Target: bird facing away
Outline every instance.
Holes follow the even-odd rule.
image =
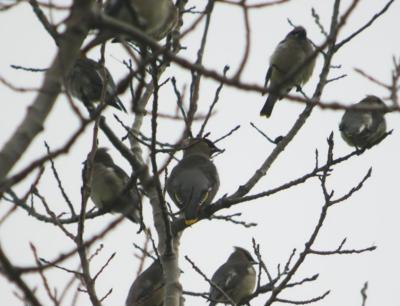
[[[362,148],[369,147],[377,143],[383,137],[386,132],[386,121],[383,112],[375,110],[358,111],[350,108],[344,113],[339,126],[342,138],[351,146]],[[377,107],[386,108],[384,103],[380,98],[370,95],[354,105],[354,106]]]
[[[138,192],[136,186],[126,188],[129,181],[129,176],[119,167],[114,163],[106,148],[98,148],[94,156],[91,183],[91,192],[90,196],[95,205],[100,209],[110,210],[110,211],[124,214],[131,222],[140,223],[140,197]]]
[[[164,292],[164,285],[163,272],[161,264],[158,260],[151,265],[143,272],[137,277],[131,286],[126,301],[126,306],[160,306],[163,304]]]
[[[269,81],[269,95],[260,113],[261,116],[270,117],[274,106],[277,100],[288,94],[293,87],[299,88],[309,80],[314,69],[315,63],[315,58],[304,64],[306,59],[313,54],[314,50],[313,46],[307,38],[306,30],[302,27],[298,26],[288,33],[285,39],[278,44],[270,59],[270,64],[265,81],[265,87],[266,89]],[[298,71],[298,72],[293,75],[294,71]]]
[[[158,41],[162,39],[175,28],[178,23],[178,10],[171,0],[110,0],[105,3],[104,12],[107,15],[136,28],[139,29],[152,38]],[[96,37],[83,48],[83,53],[87,52],[91,48],[106,41],[111,38],[116,38],[116,42],[121,38],[131,41],[135,39],[128,35],[107,29],[100,29],[100,31]]]
[[[220,184],[217,169],[210,159],[213,153],[219,151],[211,141],[203,138],[196,138],[190,140],[184,151],[182,160],[174,167],[167,181],[167,190],[169,195],[175,204],[180,208],[184,215],[186,225],[191,225],[197,221],[200,208],[204,205],[210,204],[217,192]]]
[[[104,94],[104,100],[106,104],[125,112],[127,111],[119,98],[118,99],[116,86],[110,73],[105,66],[89,58],[78,58],[70,72],[66,78],[66,88],[72,95],[84,103],[88,107],[93,110],[93,103],[100,102]]]
[[[235,304],[239,304],[241,300],[252,293],[255,287],[256,281],[256,271],[253,266],[256,263],[248,251],[236,246],[234,251],[225,263],[217,269],[212,278],[212,283],[214,284],[224,291],[224,293],[231,298],[229,299],[219,290],[215,287],[211,285],[210,292],[210,306],[218,305],[218,303],[231,304],[232,300]]]
[[[142,30],[151,37],[156,40],[160,40],[166,36],[177,25],[178,17],[178,13],[177,9],[171,0],[111,0],[106,3],[105,10],[106,14],[130,25],[138,28]]]

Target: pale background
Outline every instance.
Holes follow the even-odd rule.
[[[361,305],[360,289],[365,281],[369,281],[368,305],[399,305],[398,299],[400,266],[399,259],[399,196],[398,181],[400,140],[398,114],[389,114],[387,118],[388,128],[396,130],[382,144],[358,158],[337,167],[328,182],[338,196],[348,190],[362,178],[369,167],[373,165],[373,175],[363,189],[346,202],[331,210],[316,245],[317,249],[330,250],[336,248],[344,237],[348,237],[348,248],[361,248],[373,245],[379,247],[375,252],[350,256],[308,257],[294,280],[320,273],[319,281],[282,292],[281,297],[299,300],[311,298],[331,289],[331,293],[320,305]],[[260,243],[264,260],[275,275],[278,262],[284,264],[293,248],[302,249],[317,221],[323,201],[318,181],[314,180],[285,192],[235,207],[222,213],[242,212],[245,220],[258,223],[258,227],[249,229],[221,221],[204,221],[185,231],[181,241],[181,267],[184,271],[181,280],[185,290],[208,291],[208,285],[186,262],[182,256],[189,255],[209,277],[226,259],[236,244],[251,249],[252,236]],[[286,133],[300,113],[302,106],[283,101],[277,104],[271,119],[267,120],[257,115],[265,99],[259,95],[224,87],[217,108],[218,112],[208,126],[212,139],[216,139],[239,123],[242,127],[236,134],[218,145],[227,151],[215,160],[222,184],[217,196],[233,192],[250,177],[273,149],[273,145],[267,142],[249,125],[251,121],[272,137]],[[392,55],[399,56],[400,44],[398,37],[400,3],[396,2],[386,14],[339,52],[332,63],[343,68],[331,71],[331,77],[346,73],[347,77],[327,86],[322,97],[323,101],[338,101],[348,104],[358,101],[368,93],[387,98],[388,93],[353,72],[353,68],[360,68],[386,83],[391,81]],[[10,68],[10,64],[43,68],[48,66],[55,53],[55,45],[36,18],[28,4],[24,3],[9,11],[1,13],[0,24],[1,48],[0,75],[17,86],[37,88],[41,84],[42,74],[19,71]],[[286,18],[306,27],[310,38],[317,43],[324,41],[311,16],[311,8],[315,7],[325,26],[329,26],[333,1],[321,0],[308,1],[294,0],[286,4],[251,12],[252,44],[249,60],[242,77],[242,81],[263,84],[270,53],[291,28]],[[327,135],[335,131],[335,156],[344,155],[351,150],[339,136],[337,126],[342,113],[316,109],[302,130],[251,193],[267,190],[310,171],[314,165],[314,151],[318,147],[321,157],[325,158]],[[111,288],[114,290],[103,305],[123,305],[129,288],[135,277],[137,266],[132,242],[142,244],[143,236],[136,234],[138,226],[126,221],[95,245],[104,244],[103,252],[92,262],[92,273],[96,273],[113,251],[118,253],[98,281],[96,289],[100,298]],[[41,257],[51,260],[74,246],[54,225],[40,223],[20,209],[0,229],[0,244],[15,265],[31,265],[34,261],[28,242],[35,244]],[[244,49],[242,12],[234,6],[216,4],[206,49],[205,66],[221,71],[227,63],[235,72]],[[60,97],[45,124],[46,129],[29,148],[13,171],[21,169],[34,158],[45,154],[43,140],[47,140],[53,149],[59,147],[78,125],[64,98]],[[80,138],[69,154],[55,160],[68,193],[76,205],[80,203],[81,165],[91,145],[91,130]],[[8,139],[32,102],[35,93],[16,93],[1,85],[1,100],[3,104],[0,123],[0,145]],[[345,37],[361,26],[383,7],[386,1],[362,1],[339,36]],[[59,212],[67,209],[48,168],[39,187],[46,196],[54,209]],[[119,80],[126,71],[119,61],[127,57],[116,45],[108,48],[106,62],[115,79]],[[172,142],[178,138],[184,124],[162,119],[159,132],[163,140]],[[199,108],[205,112],[212,101],[217,82],[203,80],[200,92]],[[0,305],[21,305],[12,293],[16,288],[1,276],[0,281]],[[176,101],[169,84],[160,92],[160,109],[165,112],[175,109]],[[105,216],[86,222],[87,238],[106,226],[115,217]],[[190,48],[180,53],[184,58],[195,59],[200,30],[183,42]],[[53,270],[47,274],[52,286],[62,287],[70,277],[64,272]],[[24,277],[31,287],[39,286],[40,297],[46,306],[50,304],[39,277]],[[190,74],[173,66],[168,71],[176,76],[179,86],[188,85]],[[319,58],[313,77],[303,89],[309,94],[313,93],[323,60]],[[129,164],[114,150],[110,150],[115,161],[129,171]],[[187,305],[205,305],[205,300],[187,297]],[[123,135],[112,116],[114,109],[107,109],[108,121]],[[73,270],[78,264],[76,259],[61,263]],[[88,305],[87,295],[81,293],[78,305]],[[132,121],[132,115],[117,114],[129,125]],[[260,296],[251,305],[262,305],[268,296]],[[2,201],[0,214],[6,212],[11,205]],[[150,223],[151,211],[146,203],[145,220]],[[29,187],[24,182],[16,188],[22,193]],[[101,145],[111,146],[100,132]],[[124,95],[122,99],[127,107],[130,96]],[[145,127],[148,135],[150,121],[147,116]],[[342,12],[351,1],[343,1]],[[97,60],[98,53],[93,52],[92,57]]]

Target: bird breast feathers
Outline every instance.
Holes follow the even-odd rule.
[[[96,167],[94,168],[93,179],[93,183],[96,187],[100,188],[109,189],[116,193],[118,193],[122,191],[125,186],[126,182],[122,178],[118,176],[114,169],[111,167],[100,166],[102,167]]]
[[[299,43],[290,39],[286,39],[279,44],[270,59],[270,66],[274,68],[272,78],[280,77],[280,75],[284,75],[295,69],[304,62],[307,58],[308,54],[312,52],[312,47],[305,45],[309,42],[299,44]],[[314,60],[309,64],[305,66],[297,76],[295,82],[300,85],[304,83],[308,80],[311,75],[314,65]],[[310,50],[306,49],[310,48]]]
[[[302,61],[306,58],[306,53],[300,45],[290,40],[283,40],[277,47],[271,57],[270,62],[271,64],[291,67],[297,63]]]
[[[242,284],[241,289],[244,294],[247,295],[252,293],[255,287],[256,279],[255,275],[255,271],[252,271],[254,272],[250,274],[250,273],[245,276],[242,281]]]

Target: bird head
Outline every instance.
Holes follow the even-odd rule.
[[[367,97],[363,99],[360,103],[363,104],[368,105],[372,105],[385,107],[386,106],[384,102],[378,97],[374,95],[367,95]]]
[[[95,163],[99,163],[106,164],[106,165],[113,164],[113,161],[110,155],[107,153],[108,149],[104,147],[101,147],[97,149],[94,156],[94,161]]]
[[[307,34],[305,28],[301,26],[296,26],[292,31],[288,33],[287,38],[301,39],[305,39],[307,38]]]
[[[184,145],[184,156],[186,156],[192,154],[202,154],[207,156],[210,157],[214,154],[218,152],[221,152],[222,150],[215,146],[215,144],[210,140],[206,138],[191,138],[193,139],[189,139],[185,140]]]
[[[257,263],[253,258],[250,253],[245,249],[241,247],[235,246],[234,249],[235,249],[233,253],[230,256],[228,260],[234,260],[247,261],[251,264],[257,264]]]

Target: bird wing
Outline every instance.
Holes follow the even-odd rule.
[[[122,182],[122,186],[120,190],[120,196],[124,197],[128,195],[128,199],[132,200],[133,199],[138,199],[139,197],[137,190],[133,187],[136,185],[136,180],[132,182],[130,182],[130,177],[126,174],[127,173],[118,166],[114,164],[112,165],[108,165],[107,168],[113,175],[117,177],[118,180]],[[130,183],[129,189],[125,189],[128,183]]]
[[[87,80],[90,84],[86,85],[92,87],[94,92],[101,92],[103,86],[103,82],[102,78],[99,74],[98,70],[100,65],[96,62],[92,60],[85,59],[85,60],[79,62],[79,66],[81,66],[80,72]]]
[[[114,199],[112,205],[114,211],[124,214],[128,219],[135,223],[138,223],[141,217],[140,212],[140,195],[137,188],[136,183],[136,178],[134,178],[134,181],[130,181],[130,178],[121,168],[114,164],[113,169],[115,174],[123,183],[122,187],[119,192]],[[126,187],[129,185],[129,188]]]
[[[284,39],[278,44],[270,58],[270,66],[272,67],[276,66],[275,67],[282,72],[286,72],[286,68],[285,70],[284,67],[281,68],[280,66],[286,66],[285,63],[288,59],[288,53],[290,52],[288,44],[286,39]],[[290,66],[292,65],[287,65]]]
[[[178,206],[182,208],[186,207],[190,204],[199,204],[207,199],[209,195],[207,194],[212,188],[210,181],[203,175],[199,169],[182,169],[176,177],[172,179],[169,185],[168,191],[171,197]]]
[[[368,145],[371,145],[375,143],[380,140],[380,139],[384,134],[386,130],[386,123],[384,117],[382,113],[376,112],[370,111],[372,112],[364,113],[362,114],[363,120],[363,124],[360,128],[359,133],[359,137],[362,141]]]
[[[143,29],[146,24],[146,20],[141,17],[139,13],[135,7],[135,1],[117,0],[110,0],[105,4],[105,8],[104,10],[106,14],[125,22],[126,22]]]
[[[342,120],[340,124],[339,129],[346,134],[354,136],[369,132],[373,125],[373,117],[371,113],[367,112],[363,112],[351,110],[347,110],[343,116]]]
[[[161,290],[162,290],[164,285],[163,281],[156,281],[148,279],[139,282],[135,282],[130,289],[128,295],[126,305],[141,305],[148,299],[157,294]]]
[[[144,290],[140,290],[137,292],[136,299],[138,301],[147,299],[148,297],[154,294],[156,294],[156,291],[161,290],[159,289],[163,288],[164,284],[163,282],[155,282],[150,280],[146,280],[144,283],[145,288],[142,289]],[[150,292],[151,294],[148,293]]]
[[[130,305],[135,302],[140,302],[149,298],[156,294],[159,290],[163,288],[164,282],[162,271],[160,268],[153,266],[158,263],[153,263],[153,265],[151,266],[140,275],[138,277],[134,282],[131,287],[129,291],[126,304]]]
[[[117,91],[116,86],[112,77],[110,73],[107,68],[100,64],[95,62],[95,66],[92,73],[97,75],[91,77],[97,80],[96,84],[98,92],[102,94],[104,89],[103,85],[105,85],[105,102],[109,105],[113,106],[118,109],[127,113],[126,109],[121,101],[117,95]],[[98,99],[99,100],[103,97],[99,96]]]
[[[106,98],[108,101],[110,97],[116,97],[116,87],[112,77],[110,73],[104,66],[98,65],[97,69],[95,71],[97,74],[97,78],[100,80],[101,84],[101,88],[104,83],[105,85],[105,92]]]
[[[375,130],[377,130],[379,126],[383,125],[381,124],[386,124],[385,121],[385,119],[382,113],[375,111],[377,112],[371,112],[372,118],[372,123],[370,129]]]
[[[286,75],[295,69],[298,65],[302,64],[304,60],[307,56],[307,50],[304,49],[302,44],[300,44],[292,39],[285,39],[279,43],[274,52],[271,56],[270,61],[270,65],[274,67],[273,73],[271,76],[271,81],[276,81],[274,80],[282,81],[282,78],[286,77]]]
[[[184,203],[189,201],[181,195],[190,195],[194,201],[203,197],[208,192],[207,198],[202,203],[210,203],[215,195],[219,187],[219,177],[215,165],[208,159],[202,156],[195,155],[182,159],[180,163],[173,169],[167,182],[167,190],[173,200],[180,207],[187,203]]]
[[[112,168],[115,172],[115,173],[119,179],[121,179],[125,184],[129,181],[129,177],[125,171],[117,165],[113,163]]]
[[[362,123],[359,128],[359,134],[363,133],[365,131],[371,130],[374,126],[374,121],[373,114],[371,113],[361,113],[360,116],[360,120]]]
[[[207,177],[209,183],[209,187],[217,187],[218,190],[219,184],[220,184],[219,180],[219,176],[216,168],[213,162],[208,159],[204,158],[203,157],[201,161],[200,159],[198,164],[201,171],[204,176]]]
[[[268,83],[271,77],[272,73],[273,66],[269,66],[269,67],[267,71],[265,79],[264,88],[267,89]],[[266,91],[265,91],[261,94],[264,95],[265,95]]]
[[[223,290],[226,294],[231,295],[232,292],[237,289],[247,272],[240,263],[235,263],[227,262],[217,270],[212,278],[213,283]],[[217,288],[213,287],[211,289],[210,295],[212,299],[222,299],[223,295]]]

